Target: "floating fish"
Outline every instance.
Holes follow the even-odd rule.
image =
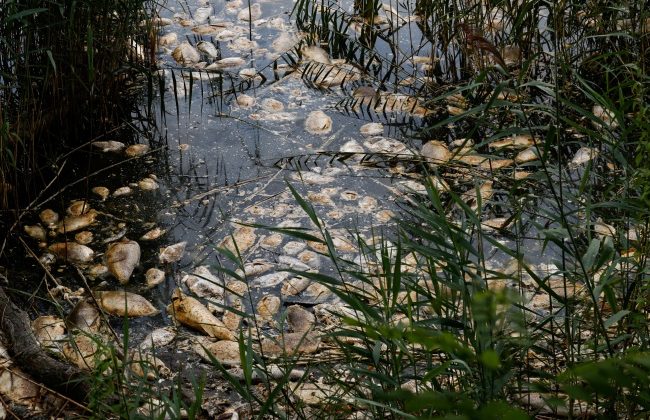
[[[73,242],[61,242],[52,244],[48,248],[48,250],[58,257],[56,258],[62,259],[74,264],[90,262],[94,256],[94,252],[90,247]]]
[[[309,133],[314,134],[326,134],[330,132],[332,127],[332,121],[330,117],[322,111],[318,110],[310,113],[305,121],[305,128]]]
[[[34,239],[41,241],[45,241],[47,238],[47,234],[45,230],[42,226],[38,225],[26,225],[25,227],[24,225],[24,230],[28,236],[29,236]]]
[[[41,211],[39,215],[39,217],[43,224],[49,227],[56,225],[59,220],[59,216],[56,212],[51,209],[46,209],[42,211]]]
[[[136,157],[141,156],[149,152],[150,148],[148,145],[142,144],[136,144],[128,147],[125,151],[125,155],[128,157]]]
[[[140,262],[141,251],[138,243],[134,241],[124,238],[119,242],[113,243],[108,246],[106,254],[106,259],[109,270],[121,284],[127,284],[135,268]]]
[[[216,342],[207,337],[194,337],[192,348],[198,355],[208,363],[212,363],[215,358],[220,364],[228,366],[236,366],[240,365],[240,354],[239,343],[235,341],[221,340]]]
[[[197,300],[182,293],[179,288],[173,292],[172,303],[168,306],[167,310],[170,315],[180,323],[204,332],[210,336],[220,339],[234,341],[235,337],[232,332],[203,305]]]
[[[153,306],[147,299],[140,295],[134,293],[122,291],[102,291],[100,292],[95,292],[96,299],[102,310],[112,315],[123,317],[133,317],[152,316],[161,312]]]
[[[99,213],[96,211],[91,209],[87,213],[76,216],[68,216],[58,225],[57,232],[61,234],[65,233],[69,233],[85,228],[95,222],[96,218]]]
[[[103,202],[110,194],[110,190],[108,188],[101,186],[97,186],[99,187],[93,187],[91,190],[93,193],[100,197],[100,198]]]
[[[103,152],[114,152],[118,153],[122,151],[126,147],[124,143],[117,141],[109,140],[111,141],[95,141],[90,144],[95,147],[99,149]]]
[[[159,260],[161,264],[169,263],[173,263],[177,262],[181,260],[184,254],[187,242],[183,241],[160,249]]]
[[[146,271],[145,276],[145,280],[147,288],[152,288],[161,283],[165,280],[165,272],[159,269],[155,268],[151,268]]]
[[[159,238],[166,233],[166,230],[158,227],[155,228],[150,230],[144,234],[140,237],[140,240],[146,241],[150,241],[155,240]]]
[[[298,305],[292,305],[287,308],[286,313],[286,321],[292,331],[297,333],[300,332],[305,332],[309,331],[313,329],[315,324],[315,316],[310,312],[306,310],[302,307]]]
[[[191,45],[187,42],[183,42],[172,51],[172,56],[176,62],[183,65],[194,64],[200,62],[200,55],[198,51]]]
[[[246,7],[240,11],[237,16],[238,19],[244,21],[254,21],[260,19],[262,14],[261,7],[259,3],[255,3],[247,7]]]

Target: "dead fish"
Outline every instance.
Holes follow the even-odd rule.
[[[310,113],[305,121],[305,130],[312,134],[326,134],[330,132],[332,127],[332,121],[330,117],[322,111],[318,110],[310,112]]]
[[[304,242],[294,241],[289,241],[283,248],[283,250],[287,255],[292,256],[297,254],[302,251],[306,248],[306,244]]]
[[[240,37],[233,40],[229,46],[232,50],[240,52],[241,51],[246,51],[255,50],[259,47],[256,41],[248,39],[247,37]]]
[[[524,149],[533,146],[535,143],[535,141],[531,134],[522,134],[514,136],[510,137],[507,137],[497,141],[491,142],[488,147],[492,149],[500,150],[501,149]]]
[[[146,271],[145,276],[145,280],[147,288],[152,288],[161,283],[165,280],[165,274],[162,270],[155,268],[151,268]]]
[[[88,268],[87,272],[86,270],[86,275],[91,279],[96,279],[105,275],[109,272],[108,267],[102,264],[95,264]]]
[[[310,312],[306,310],[299,305],[292,305],[287,308],[286,313],[286,319],[287,323],[293,332],[306,332],[314,328],[315,322],[315,316]]]
[[[63,353],[66,358],[80,369],[86,371],[92,371],[96,366],[96,362],[101,361],[100,356],[100,347],[96,338],[83,334],[79,334],[74,337],[73,343],[67,342],[63,345]]]
[[[274,265],[264,260],[256,260],[244,264],[244,268],[242,272],[241,268],[237,270],[236,273],[241,276],[254,277],[264,273],[268,271],[274,267]]]
[[[264,249],[271,250],[275,249],[281,245],[283,241],[283,237],[280,233],[275,233],[268,236],[263,237],[263,238],[260,242],[260,246]]]
[[[333,295],[332,291],[328,288],[320,283],[311,283],[304,291],[305,296],[309,297],[313,302],[323,302],[331,298]]]
[[[175,44],[178,40],[178,35],[174,32],[170,32],[168,33],[163,35],[158,38],[158,45],[161,46],[166,46]]]
[[[99,196],[102,201],[103,201],[110,195],[110,191],[108,188],[101,186],[97,186],[99,187],[93,187],[91,191],[98,196]]]
[[[125,151],[125,155],[128,157],[136,157],[141,156],[149,152],[150,148],[148,145],[144,144],[136,144],[128,147]]]
[[[111,141],[95,141],[90,144],[95,147],[99,148],[103,152],[115,152],[119,153],[125,148],[125,144],[121,142],[117,141],[109,140]]]
[[[182,293],[180,289],[176,289],[173,294],[172,299],[172,303],[168,306],[167,310],[170,315],[180,323],[204,332],[210,336],[220,339],[234,341],[235,337],[231,331],[202,304],[197,300]]]
[[[137,242],[124,238],[119,242],[113,243],[108,246],[106,254],[106,259],[109,270],[121,284],[127,284],[135,268],[139,264],[141,253],[140,247]]]
[[[597,149],[584,146],[579,149],[574,156],[570,163],[573,166],[578,166],[588,162],[594,159],[598,156],[599,152]]]
[[[259,3],[255,3],[239,11],[237,18],[243,21],[254,21],[260,19],[262,14],[261,7]]]
[[[482,206],[492,197],[493,193],[493,181],[485,181],[478,189],[478,195],[476,188],[472,188],[461,195],[461,199],[469,205],[472,210],[476,210],[478,207],[478,197],[480,194],[481,202]]]
[[[54,211],[50,209],[45,209],[39,213],[39,217],[43,224],[49,227],[56,225],[59,220],[59,214]]]
[[[156,357],[149,352],[140,351],[137,349],[130,353],[131,358],[130,361],[130,370],[138,376],[147,380],[152,381],[159,377],[166,378],[171,375],[171,371],[162,360]]]
[[[231,236],[229,236],[222,241],[218,247],[227,249],[236,255],[238,252],[241,254],[245,253],[255,242],[257,238],[254,228],[247,226],[241,226],[236,229]]]
[[[281,102],[275,99],[271,98],[267,98],[262,101],[261,105],[262,109],[263,109],[270,112],[279,112],[284,110],[284,104]]]
[[[60,352],[60,343],[65,338],[66,332],[66,328],[64,320],[56,316],[48,315],[44,316],[40,316],[31,322],[32,329],[36,338],[42,347],[51,351]]]
[[[94,256],[94,251],[88,247],[74,242],[61,242],[52,244],[47,249],[60,259],[65,260],[73,264],[90,262]]]
[[[382,135],[384,131],[384,129],[383,124],[379,123],[367,123],[360,127],[360,133],[364,136],[375,136]]]
[[[114,233],[103,241],[104,244],[108,244],[117,241],[121,239],[126,235],[127,231],[128,231],[126,227],[122,227],[121,229]]]
[[[290,279],[284,282],[281,289],[281,295],[284,297],[289,296],[293,296],[297,295],[306,289],[310,285],[311,281],[307,278],[299,276]]]
[[[200,60],[200,55],[198,51],[191,45],[187,42],[183,42],[173,50],[172,55],[173,59],[180,64],[185,65],[198,63]]]
[[[616,120],[616,116],[614,112],[599,105],[594,105],[592,109],[593,115],[600,121],[593,124],[596,128],[600,128],[600,122],[606,126],[612,128],[616,128],[618,125],[618,121]]]
[[[78,216],[82,215],[86,213],[91,210],[89,203],[84,200],[73,200],[66,210],[66,214],[73,216]]]
[[[240,67],[244,66],[247,62],[243,58],[239,57],[228,57],[218,60],[205,68],[208,70],[214,70]]]
[[[236,99],[236,101],[237,105],[243,108],[249,108],[255,105],[256,101],[255,98],[245,94],[239,94]]]
[[[594,232],[601,237],[609,236],[610,237],[615,237],[616,235],[616,230],[614,226],[605,223],[600,220],[598,220],[598,221],[594,223]]]
[[[435,140],[431,140],[423,145],[421,151],[421,155],[431,163],[431,164],[435,165],[448,162],[451,159],[452,155],[447,146],[442,142]]]
[[[75,235],[75,241],[80,244],[85,245],[90,244],[93,240],[93,236],[92,232],[88,231],[83,231],[76,234]]]
[[[354,140],[350,140],[341,146],[340,151],[340,152],[345,153],[349,153],[360,154],[365,153],[365,149],[358,142]]]
[[[146,191],[152,191],[158,189],[159,187],[156,181],[148,177],[138,181],[138,186],[141,190]]]
[[[277,314],[279,310],[281,305],[281,301],[279,297],[271,295],[266,295],[259,301],[256,307],[256,312],[258,316],[263,320],[270,320]]]
[[[197,43],[197,49],[211,58],[216,58],[219,54],[215,46],[212,42],[201,41]]]
[[[331,60],[328,53],[322,48],[317,46],[303,46],[301,50],[302,55],[303,59],[320,63],[325,64],[330,64]]]
[[[320,338],[314,333],[310,333],[306,334],[302,333],[286,333],[273,339],[266,337],[262,343],[261,348],[265,356],[272,356],[302,354],[310,354],[316,352],[320,345]]]
[[[95,292],[95,298],[102,309],[109,314],[122,317],[133,317],[152,316],[161,312],[153,306],[147,299],[140,295],[134,293],[122,291],[102,291],[100,292]]]
[[[209,6],[201,7],[197,8],[193,14],[193,18],[197,23],[201,23],[207,21],[209,17],[213,14],[213,9],[212,7],[208,5]]]
[[[207,266],[200,266],[195,268],[191,275],[186,275],[182,278],[181,282],[187,285],[188,289],[192,291],[196,296],[207,298],[216,298],[222,302],[224,295],[224,288],[223,281],[212,274]]]
[[[158,227],[155,228],[151,230],[150,230],[144,234],[140,237],[140,240],[146,241],[150,241],[155,240],[159,238],[166,233],[166,230]]]
[[[169,263],[173,263],[177,262],[181,260],[184,254],[187,242],[183,241],[160,249],[159,260],[161,264]]]
[[[95,222],[96,218],[99,213],[97,211],[90,209],[87,213],[76,216],[69,216],[64,219],[59,225],[57,232],[61,234],[66,233],[70,233],[84,228],[90,225]]]
[[[145,351],[149,349],[155,349],[163,347],[167,345],[173,341],[176,337],[176,333],[172,327],[162,327],[154,330],[145,337],[136,348],[141,351]]]
[[[113,193],[113,196],[117,197],[122,196],[128,196],[132,194],[133,194],[133,190],[128,186],[124,186],[124,187],[117,188]]]
[[[278,257],[278,261],[280,269],[289,269],[299,271],[309,271],[310,267],[297,258],[289,256],[284,255]]]
[[[212,363],[214,358],[223,365],[230,366],[236,366],[240,365],[240,354],[239,343],[235,341],[222,340],[215,342],[211,339],[207,337],[194,337],[192,348],[202,359],[209,363]],[[207,351],[210,355],[208,357]]]
[[[45,230],[42,226],[38,225],[26,225],[25,227],[24,225],[24,230],[28,236],[29,236],[34,239],[41,241],[46,241],[47,237],[47,234]]]
[[[259,277],[255,279],[250,282],[250,287],[255,288],[268,288],[273,287],[281,283],[289,277],[289,273],[280,271],[281,272],[276,272]]]
[[[497,170],[510,167],[516,163],[511,159],[487,159],[479,165],[479,168],[487,170]]]
[[[92,334],[98,332],[101,324],[101,317],[97,308],[86,300],[80,300],[66,318],[65,323],[71,328],[76,328],[84,332]]]
[[[520,164],[525,163],[537,160],[539,159],[538,149],[536,146],[532,146],[518,153],[515,158],[515,163]]]

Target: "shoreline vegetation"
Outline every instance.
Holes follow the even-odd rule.
[[[347,10],[335,1],[297,0],[291,15],[303,38],[294,40],[300,78],[313,89],[340,89],[339,111],[353,115],[389,115],[393,110],[422,119],[418,132],[410,133],[420,143],[419,154],[363,154],[360,161],[392,170],[397,178],[419,181],[420,190],[407,196],[391,230],[375,231],[371,239],[356,233],[358,259],[350,260],[310,199],[288,183],[293,198],[311,222],[312,229],[254,225],[311,245],[335,267],[330,274],[290,267],[286,272],[317,285],[338,300],[319,313],[311,302],[262,316],[267,307],[253,304],[243,251],[234,235],[219,249],[227,265],[194,276],[236,298],[230,307],[224,300],[213,312],[231,314],[239,325],[233,332],[199,300],[176,289],[168,311],[176,321],[211,336],[192,343],[225,386],[222,418],[449,418],[478,419],[573,418],[642,418],[650,413],[650,291],[648,257],[650,253],[650,15],[644,2],[503,0],[457,2],[424,0],[401,3],[355,0]],[[55,192],[69,152],[110,135],[131,141],[139,134],[128,127],[135,109],[155,100],[156,66],[159,4],[132,0],[48,3],[32,0],[0,3],[0,202],[4,215],[19,216],[29,203],[37,202],[44,186]],[[75,276],[85,284],[99,326],[109,314],[124,317],[122,336],[108,327],[116,345],[105,344],[93,328],[77,332],[74,347],[85,341],[93,350],[90,356],[75,347],[89,370],[78,388],[91,390],[80,398],[49,390],[59,405],[48,406],[32,395],[28,404],[45,412],[56,409],[83,417],[208,418],[202,399],[210,385],[199,371],[188,390],[173,380],[163,382],[162,363],[146,341],[130,352],[127,294],[91,291],[83,271],[75,265]],[[185,249],[184,242],[161,250],[161,263],[177,263]],[[138,250],[125,275],[125,285],[141,257],[138,242],[124,238],[114,245]],[[65,360],[54,337],[39,356]],[[21,299],[36,291],[16,289],[9,277],[10,297]],[[271,340],[263,338],[269,323],[279,326],[280,334]],[[251,29],[256,2],[242,5]],[[182,54],[201,56],[194,46],[184,42]],[[8,232],[8,246],[21,246],[16,232]],[[129,295],[146,303],[146,314],[159,313],[145,298]],[[300,173],[300,165],[287,157],[283,164]],[[326,156],[344,162],[357,152]],[[14,219],[3,216],[3,229],[8,229]],[[241,290],[229,290],[225,284],[243,285]],[[144,125],[155,119],[139,114]],[[118,301],[108,309],[108,296]],[[80,377],[75,368],[66,377]],[[37,381],[38,371],[26,369]]]

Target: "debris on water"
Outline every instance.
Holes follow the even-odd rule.
[[[192,349],[204,360],[209,363],[212,363],[215,358],[220,364],[228,366],[236,366],[240,365],[240,354],[239,343],[235,341],[221,340],[216,342],[212,339],[208,337],[193,337],[192,341],[193,341]],[[208,357],[207,351],[210,355]]]
[[[243,21],[254,21],[260,19],[262,15],[261,7],[259,3],[255,3],[246,7],[239,11],[237,18]]]
[[[150,230],[144,234],[140,237],[140,240],[145,241],[152,241],[157,239],[164,235],[166,232],[166,230],[159,227]]]
[[[88,247],[74,242],[60,242],[52,244],[47,249],[55,255],[60,259],[65,260],[74,264],[80,263],[79,264],[90,262],[94,256],[94,251]]]
[[[174,49],[172,53],[174,60],[180,64],[185,65],[194,64],[200,62],[200,54],[192,45],[187,42],[183,42]]]
[[[149,145],[143,144],[136,144],[128,147],[125,151],[125,155],[128,157],[136,157],[141,156],[149,152],[150,148]]]
[[[578,166],[588,162],[594,159],[598,156],[599,152],[597,149],[584,146],[583,145],[576,153],[572,159],[570,163],[573,166]]]
[[[114,198],[115,197],[126,196],[133,194],[133,190],[128,186],[118,187],[113,193]]]
[[[121,284],[127,284],[135,268],[140,262],[141,251],[138,243],[134,241],[124,238],[119,242],[113,243],[109,245],[106,254],[106,260],[110,271]]]
[[[91,191],[98,196],[103,202],[110,194],[110,190],[107,188],[102,186],[92,187]]]
[[[289,327],[292,331],[297,333],[301,332],[305,332],[309,331],[313,329],[315,324],[315,319],[314,315],[310,312],[306,310],[300,305],[292,305],[287,308],[286,313],[286,321]]]
[[[39,217],[42,222],[45,226],[51,227],[57,224],[59,220],[59,216],[56,212],[51,209],[46,209],[42,211],[41,211],[39,215]]]
[[[161,264],[172,263],[177,262],[181,260],[184,254],[187,242],[183,241],[160,249],[159,260]]]
[[[47,237],[47,234],[45,230],[42,226],[38,225],[25,225],[24,229],[27,235],[34,239],[41,241],[46,241]]]
[[[168,313],[177,321],[183,324],[203,332],[212,337],[224,340],[235,340],[233,333],[200,302],[198,300],[184,294],[180,289],[176,289],[173,294],[172,298],[172,302],[167,309]]]
[[[125,144],[121,142],[117,141],[109,140],[111,141],[97,141],[91,142],[92,146],[97,147],[102,152],[112,152],[119,153],[125,148]]]
[[[153,306],[147,299],[140,295],[134,293],[123,291],[99,291],[95,293],[95,297],[102,310],[112,315],[123,317],[135,317],[152,316],[161,312]]]
[[[75,235],[75,241],[80,244],[85,245],[90,244],[93,240],[93,233],[89,231],[83,231],[76,234]]]

